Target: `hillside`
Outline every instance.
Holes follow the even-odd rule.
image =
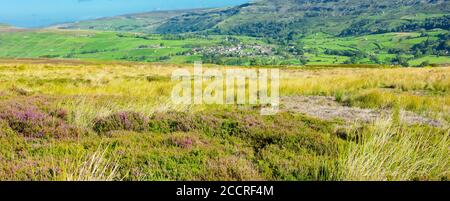
[[[86,28],[86,24],[92,29],[105,30],[105,25],[116,31],[132,31],[152,33],[178,33],[207,31],[211,33],[230,34],[278,38],[291,38],[298,35],[323,32],[339,36],[362,35],[367,34],[393,32],[416,31],[422,29],[432,29],[436,28],[449,29],[449,3],[443,0],[396,0],[392,1],[384,0],[379,1],[367,0],[261,0],[230,8],[186,11],[174,11],[162,14],[161,12],[133,15],[126,17],[111,18],[106,24],[105,19],[76,23],[68,28]],[[131,19],[138,19],[126,26],[120,26]],[[157,19],[157,23],[152,23]]]
[[[156,32],[156,28],[160,26],[171,18],[187,13],[201,11],[197,9],[193,10],[187,10],[165,11],[157,11],[148,13],[144,13],[125,15],[120,16],[103,18],[94,20],[90,20],[73,23],[58,25],[57,28],[64,29],[78,29],[87,30],[85,29],[108,31],[128,31],[133,32],[152,33]]]
[[[8,24],[0,23],[0,28],[11,28],[12,26]]]
[[[0,23],[0,33],[5,32],[5,33],[8,32],[16,32],[21,30],[25,30],[25,29],[13,26],[8,24]],[[1,40],[0,43],[1,45]]]

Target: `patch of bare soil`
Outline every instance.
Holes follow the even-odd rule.
[[[392,113],[390,110],[381,110],[365,109],[354,107],[350,107],[342,105],[336,101],[334,97],[322,96],[290,96],[281,98],[281,106],[282,110],[296,112],[317,118],[327,120],[341,119],[347,122],[366,122],[366,123],[375,121],[381,118],[390,118]],[[439,127],[443,127],[444,123],[440,121],[421,116],[415,113],[407,111],[401,111],[400,116],[400,120],[405,123],[411,125],[415,124],[428,125]]]

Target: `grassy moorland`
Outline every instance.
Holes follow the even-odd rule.
[[[169,79],[172,71],[179,68],[179,64],[109,62],[66,60],[1,60],[0,68],[0,180],[448,180],[450,176],[450,130],[448,126],[450,119],[450,68],[348,68],[336,66],[332,68],[282,68],[280,92],[285,101],[293,97],[332,97],[336,104],[351,108],[359,108],[372,111],[385,110],[390,112],[370,122],[347,121],[340,118],[325,119],[308,115],[282,107],[288,102],[281,102],[282,111],[274,116],[260,116],[258,107],[231,105],[206,105],[184,106],[174,105],[169,98],[174,83]],[[405,111],[439,121],[439,125],[404,122],[401,114]]]

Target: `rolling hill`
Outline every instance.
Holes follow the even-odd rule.
[[[9,24],[0,23],[0,28],[4,28],[11,27]]]
[[[68,28],[87,28],[101,30],[128,31],[165,34],[170,33],[203,32],[225,34],[245,35],[258,37],[291,38],[295,36],[320,32],[324,32],[338,36],[363,35],[368,34],[407,31],[416,31],[422,29],[432,29],[436,28],[449,29],[450,8],[447,0],[395,0],[391,1],[385,0],[378,1],[372,0],[260,0],[250,3],[228,8],[182,11],[160,12],[123,16],[111,18],[71,24]],[[126,23],[131,19],[132,23]]]
[[[148,13],[144,13],[125,15],[120,16],[103,18],[99,19],[83,21],[58,25],[56,25],[56,28],[63,29],[80,29],[84,30],[89,29],[93,30],[110,31],[126,31],[133,32],[152,33],[156,32],[156,28],[157,28],[170,19],[174,17],[188,13],[201,11],[198,9],[194,9],[192,10],[187,10],[165,11],[157,11]]]

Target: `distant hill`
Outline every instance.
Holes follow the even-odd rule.
[[[436,28],[449,29],[450,9],[448,1],[444,0],[260,0],[251,3],[229,8],[180,11],[155,12],[143,14],[131,15],[74,23],[66,28],[73,28],[123,31],[131,31],[136,32],[173,34],[191,32],[201,32],[225,34],[246,35],[250,36],[280,38],[290,38],[311,33],[324,32],[338,36],[352,36],[379,33],[417,31],[421,29],[427,30]]]
[[[2,23],[0,23],[0,32],[12,32],[16,31],[25,30],[22,28],[16,27],[8,24]]]
[[[79,29],[88,30],[117,31],[137,32],[148,33],[155,33],[157,28],[168,21],[170,19],[174,17],[189,13],[200,11],[202,11],[198,9],[191,10],[186,10],[164,11],[158,11],[147,13],[143,13],[126,15],[111,17],[103,18],[92,20],[78,22],[59,25],[57,27],[61,29]]]

